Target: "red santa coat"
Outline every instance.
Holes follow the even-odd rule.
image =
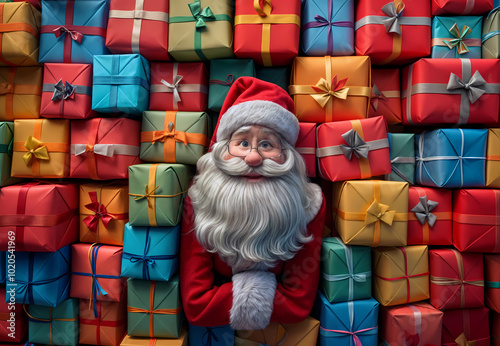
[[[184,203],[181,237],[180,254],[181,258],[180,271],[180,284],[182,304],[187,318],[190,323],[197,326],[216,326],[230,324],[229,315],[233,299],[232,269],[216,254],[208,252],[197,241],[194,229],[194,211],[188,196]],[[297,323],[302,321],[309,315],[313,305],[318,287],[319,279],[319,262],[326,208],[324,196],[322,196],[321,206],[314,219],[308,223],[308,234],[313,234],[313,240],[305,245],[292,259],[286,262],[281,262],[269,271],[275,274],[278,281],[275,294],[271,322],[288,323]],[[228,282],[220,284],[215,281],[222,277]]]

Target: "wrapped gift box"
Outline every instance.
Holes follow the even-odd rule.
[[[180,164],[142,164],[129,167],[129,215],[130,225],[137,226],[176,226],[180,221],[184,197],[187,192],[189,183],[194,172],[193,167]]]
[[[179,284],[179,277],[175,276],[167,282],[132,279],[128,279],[128,298],[127,302],[128,328],[128,335],[138,336],[177,338],[180,336],[180,332],[183,320],[182,305],[181,307]],[[148,296],[150,299],[143,299]]]
[[[31,67],[0,67],[0,120],[6,120],[11,121],[15,119],[30,118],[39,118],[40,114],[40,106],[42,91],[42,67],[37,66]]]
[[[69,170],[69,120],[37,119],[23,119],[14,121],[14,136],[11,175],[15,177],[36,178],[63,178],[68,176]]]
[[[121,265],[122,247],[97,244],[87,244],[80,243],[72,245],[71,288],[70,296],[73,298],[90,299],[93,306],[94,317],[98,316],[97,307],[95,303],[98,301],[112,301],[117,302],[121,301],[125,298],[126,282],[126,278],[120,278]]]
[[[188,334],[186,328],[182,327],[179,338],[173,339],[159,338],[137,337],[126,335],[122,341],[120,345],[123,346],[188,346]]]
[[[482,58],[487,59],[493,59],[500,58],[500,36],[498,36],[500,29],[500,12],[497,10],[495,10],[490,13],[483,19],[482,38]]]
[[[8,250],[8,233],[15,232],[15,251],[46,252],[53,252],[65,246],[78,240],[78,188],[76,184],[60,183],[55,183],[36,181],[4,187],[0,189],[0,238],[0,250],[4,251]]]
[[[486,288],[485,293],[485,302],[486,306],[498,313],[500,313],[500,254],[484,254],[485,278],[485,284]]]
[[[54,252],[16,252],[16,271],[14,279],[12,283],[15,287],[15,302],[21,304],[32,304],[55,307],[69,297],[70,287],[71,250],[69,245]]]
[[[128,177],[128,166],[142,162],[139,160],[140,144],[140,131],[141,123],[132,119],[122,118],[95,118],[87,120],[71,122],[71,162],[70,177],[75,178],[90,178],[94,180],[125,179]]]
[[[299,154],[303,157],[306,167],[308,177],[316,177],[316,123],[307,123],[299,122],[299,133],[297,141],[295,148]]]
[[[391,165],[391,173],[386,176],[386,180],[395,181],[405,181],[412,185],[414,184],[415,164],[415,152],[414,133],[388,133],[389,146]]]
[[[10,295],[7,295],[7,290],[15,289],[15,286],[10,285],[6,288],[5,286],[0,286],[0,342],[21,342],[25,337],[28,329],[28,325],[25,312],[24,313],[22,304],[8,304],[14,300]],[[5,260],[5,253],[0,253],[4,260]],[[0,265],[4,265],[5,270],[5,262],[0,261]]]
[[[170,2],[169,34],[168,43],[168,51],[173,58],[177,61],[203,61],[221,58],[230,58],[234,56],[233,51],[233,18],[234,2],[227,0],[175,0]]]
[[[491,345],[494,346],[499,346],[500,344],[500,313],[496,313],[495,311],[490,310],[490,325]]]
[[[399,75],[399,69],[372,69],[371,74],[371,82],[372,90],[370,98],[370,105],[368,115],[368,117],[375,117],[379,115],[383,115],[389,124],[398,124],[402,122],[401,109],[401,97]]]
[[[462,189],[454,191],[453,200],[453,244],[459,251],[476,252],[485,252],[500,253],[500,230],[499,226],[500,208],[500,189]]]
[[[51,118],[83,119],[95,116],[95,112],[91,108],[92,86],[92,66],[88,64],[77,64],[47,63],[44,66],[43,84],[40,114],[44,117]]]
[[[323,238],[321,250],[321,268],[320,289],[330,303],[371,298],[371,251],[369,247],[351,246],[345,245],[340,238],[336,237]]]
[[[163,111],[167,110],[190,111],[203,111],[207,108],[208,90],[208,74],[204,63],[198,62],[189,63],[165,62],[151,62],[151,74],[150,99],[149,110]]]
[[[281,1],[271,0],[263,2],[250,2],[243,0],[236,0],[235,5],[234,48],[234,54],[239,58],[250,58],[255,60],[259,65],[270,66],[281,66],[289,64],[294,57],[298,55],[299,47],[301,4],[300,0]]]
[[[436,309],[426,303],[420,303],[391,307],[383,307],[380,312],[380,336],[383,341],[383,345],[391,346],[408,345],[441,345],[442,326],[443,312]]]
[[[66,299],[56,307],[51,307],[32,305],[28,305],[29,333],[28,342],[55,345],[74,346],[78,345],[79,335],[79,316],[78,299]]]
[[[149,100],[150,74],[150,65],[148,60],[138,54],[123,54],[119,55],[98,55],[94,56],[93,72],[92,108],[98,112],[109,113],[123,112],[128,114],[137,115],[141,115],[143,111],[148,110]]]
[[[496,128],[494,129],[489,129],[488,132],[487,142],[486,157],[486,186],[493,188],[500,188],[500,128]]]
[[[301,47],[304,54],[312,56],[339,55],[354,55],[354,1],[350,0],[335,1],[331,0],[326,1],[312,0],[308,0],[303,3],[301,18],[302,23],[301,32]]]
[[[12,178],[11,176],[12,154],[13,146],[13,142],[14,122],[0,122],[0,187],[16,183],[20,179]]]
[[[79,344],[103,345],[114,346],[120,345],[120,343],[126,333],[127,326],[126,317],[126,302],[102,302],[98,301],[95,303],[97,308],[98,316],[95,318],[91,308],[89,308],[90,300],[80,299],[79,306]]]
[[[422,59],[402,70],[402,100],[403,122],[406,125],[422,124],[426,125],[437,124],[455,124],[494,123],[498,121],[500,96],[500,59]],[[470,84],[477,88],[470,92],[464,86]]]
[[[429,1],[421,2],[404,2],[400,0],[389,1],[385,0],[359,0],[357,3],[355,29],[355,47],[357,55],[367,55],[371,57],[373,64],[377,65],[394,64],[404,64],[429,55],[431,38],[431,10]]]
[[[84,1],[66,0],[52,0],[48,1],[42,1],[42,13],[40,43],[40,56],[39,61],[45,63],[49,62],[60,63],[72,63],[93,64],[93,55],[107,54],[109,53],[105,45],[106,29],[108,20],[109,4],[109,0],[88,0]]]
[[[472,1],[466,0],[432,0],[432,16],[443,15],[482,15],[493,9],[493,0],[476,0]]]
[[[432,25],[431,58],[460,58],[481,59],[482,16],[455,16],[451,17],[439,16],[433,17]]]
[[[429,275],[428,252],[427,246],[419,245],[414,246],[400,247],[386,247],[376,248],[372,250],[374,284],[373,296],[384,306],[390,306],[415,302],[429,298]]]
[[[415,137],[416,151],[416,164],[415,179],[418,184],[426,186],[445,188],[474,187],[482,187],[485,183],[485,170],[487,129],[471,129],[451,128],[449,129],[441,129],[430,131],[426,131]]]
[[[366,119],[346,121],[342,121],[320,124],[317,129],[317,146],[316,155],[318,158],[318,168],[320,176],[325,179],[333,181],[337,181],[353,179],[363,179],[378,175],[391,173],[391,163],[389,149],[389,142],[387,138],[387,125],[383,116]]]
[[[210,61],[210,72],[208,102],[208,109],[215,111],[220,111],[224,101],[231,86],[239,77],[245,76],[256,77],[255,65],[252,59],[219,59]]]
[[[443,320],[442,339],[441,344],[444,346],[467,345],[484,346],[489,346],[490,342],[488,314],[488,308],[475,308],[473,309],[458,309],[446,310],[444,311]]]
[[[438,189],[423,187],[411,186],[409,189],[408,212],[408,234],[407,239],[408,245],[452,245],[452,190],[444,189]]]
[[[454,249],[433,249],[429,251],[430,273],[430,303],[435,307],[439,309],[457,309],[481,307],[484,306],[484,287],[483,258],[483,254],[461,253]]]
[[[214,346],[235,345],[234,337],[235,332],[229,325],[208,327],[201,327],[188,324],[188,336],[189,346],[208,345]]]
[[[154,162],[178,163],[195,165],[198,159],[205,154],[208,144],[208,115],[203,112],[151,111],[147,111],[143,113],[141,133],[140,158],[145,161]]]
[[[130,226],[127,222],[125,229],[124,243],[121,268],[121,276],[139,279],[161,281],[168,281],[176,273],[179,263],[179,255],[180,225],[172,227],[137,227]]]
[[[136,53],[140,54],[150,61],[162,60],[161,61],[169,60],[168,47],[169,1],[141,0],[112,0],[110,3],[109,18],[107,28],[105,46],[113,53]]]
[[[289,74],[290,76],[289,66],[266,67],[260,66],[256,66],[256,78],[275,84],[281,87],[285,90],[288,90],[289,82]]]
[[[300,121],[318,123],[366,118],[368,113],[371,85],[370,81],[371,71],[370,57],[364,56],[334,57],[327,56],[323,57],[296,57],[292,63],[291,84],[288,90],[294,101],[295,107],[295,114]]]
[[[41,10],[41,7],[40,0],[1,0],[0,2],[27,2],[33,5],[36,9]]]
[[[3,26],[2,35],[2,40],[0,48],[0,66],[33,66],[38,65],[39,51],[39,40],[41,13],[30,4],[26,2],[20,2],[18,3],[0,3],[0,22]]]
[[[336,184],[333,198],[335,227],[345,244],[351,245],[378,246],[403,246],[407,244],[408,189],[408,183],[402,182],[362,180],[354,180]]]
[[[125,225],[128,221],[128,184],[123,181],[110,184],[93,183],[80,185],[80,241],[87,243],[98,243],[112,245],[123,245],[124,237],[124,229]]]
[[[319,292],[316,301],[316,306],[317,316],[320,321],[319,339],[320,345],[328,345],[332,344],[342,346],[349,346],[357,343],[363,345],[377,345],[378,324],[377,324],[379,308],[379,304],[374,298],[337,303],[329,303],[327,299]]]
[[[5,284],[6,280],[6,271],[7,267],[6,264],[6,260],[7,252],[0,251],[0,284]],[[0,299],[0,303],[2,301],[1,297]]]

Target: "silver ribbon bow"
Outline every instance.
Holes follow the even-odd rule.
[[[477,69],[474,74],[467,83],[464,83],[458,76],[451,72],[447,88],[448,90],[459,89],[465,89],[470,102],[472,104],[478,100],[486,91],[485,87],[487,83],[481,75]]]
[[[93,148],[93,152],[98,155],[100,155],[108,157],[112,157],[114,154],[114,144],[95,144]],[[85,153],[86,151],[86,145],[84,144],[75,144],[74,147],[74,152],[75,156],[81,155]]]
[[[358,159],[361,156],[367,159],[369,152],[369,146],[359,135],[355,130],[352,129],[341,135],[347,143],[347,145],[343,144],[340,145],[340,150],[341,148],[343,154],[350,160],[352,159],[352,154],[353,152]]]
[[[404,3],[398,13],[394,2],[391,1],[382,7],[381,9],[389,18],[383,20],[383,23],[388,33],[393,32],[398,34],[401,35],[399,20],[403,12],[404,7]]]
[[[438,206],[438,202],[430,200],[427,200],[427,196],[419,197],[420,201],[411,211],[415,213],[415,215],[420,223],[424,225],[427,220],[428,223],[432,228],[437,220],[437,217],[433,214],[431,212],[434,208]]]
[[[173,93],[174,100],[177,102],[180,102],[181,100],[180,95],[178,91],[179,84],[183,77],[182,75],[175,75],[173,79],[173,83],[166,82],[163,78],[160,82],[169,88],[172,89]]]
[[[51,99],[52,101],[65,99],[63,100],[65,100],[73,95],[75,88],[75,86],[74,86],[67,82],[67,80],[63,85],[62,79],[60,79],[54,86],[54,91],[53,95]]]

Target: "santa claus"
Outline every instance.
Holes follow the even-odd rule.
[[[325,201],[319,186],[309,182],[306,173],[305,163],[294,147],[298,136],[299,124],[294,114],[294,103],[281,87],[250,77],[242,77],[235,81],[226,97],[213,138],[210,152],[199,159],[195,177],[186,197],[182,224],[180,280],[182,304],[190,324],[201,326],[216,326],[230,324],[233,329],[240,330],[264,329],[270,322],[295,323],[302,321],[310,313],[318,287],[320,250],[325,214]]]

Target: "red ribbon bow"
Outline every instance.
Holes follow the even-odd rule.
[[[81,43],[83,38],[83,34],[75,30],[70,30],[66,27],[64,26],[60,26],[53,30],[54,33],[57,38],[61,36],[64,33],[69,34],[73,40],[79,42],[77,43]]]
[[[107,212],[106,207],[102,204],[98,202],[97,197],[97,193],[94,191],[89,192],[89,196],[92,202],[84,206],[95,214],[94,215],[90,215],[83,219],[83,221],[92,232],[95,233],[97,232],[97,228],[99,223],[99,219],[102,219],[105,229],[109,223],[114,217]]]

